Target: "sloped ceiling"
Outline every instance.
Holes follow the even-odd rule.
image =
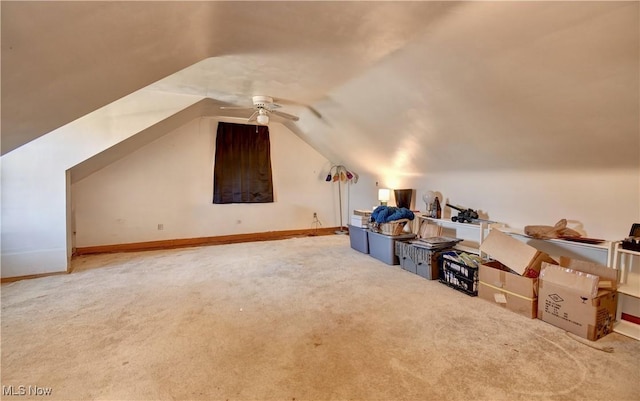
[[[377,175],[399,170],[410,176],[429,171],[451,170],[616,168],[640,165],[639,100],[639,3],[635,2],[107,2],[2,2],[2,154],[147,85],[158,91],[198,94],[226,104],[248,105],[253,94],[271,95],[285,106],[284,110],[301,116],[299,123],[286,125],[329,158]]]

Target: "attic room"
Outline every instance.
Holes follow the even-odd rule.
[[[480,217],[518,233],[532,225],[552,225],[563,219],[584,238],[603,240],[594,263],[612,267],[618,263],[614,244],[629,236],[632,225],[640,222],[640,7],[638,2],[278,2],[1,1],[1,184],[2,397],[66,399],[244,399],[633,400],[640,391],[639,341],[615,331],[596,341],[579,341],[541,319],[527,319],[351,249],[349,235],[341,235],[355,211],[379,206],[379,189],[412,189],[411,210],[425,212],[424,194],[436,192],[443,204],[442,219],[450,220],[457,213],[445,203],[479,211]],[[213,204],[216,137],[221,123],[268,127],[273,184],[273,202]],[[279,106],[264,125],[252,120],[254,96],[270,97]],[[345,166],[352,179],[334,182],[335,166]],[[640,321],[634,296],[623,311]],[[627,268],[637,276],[640,260],[631,258]],[[632,282],[632,294],[640,294],[640,282]]]

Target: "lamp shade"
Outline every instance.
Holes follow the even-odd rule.
[[[378,200],[381,202],[388,202],[390,198],[390,191],[391,190],[382,188],[378,190]]]
[[[413,189],[394,189],[394,196],[396,203],[396,207],[402,208],[411,209],[411,205],[413,196]]]
[[[268,115],[264,114],[259,114],[256,118],[257,123],[262,125],[266,125],[269,123],[269,119]]]

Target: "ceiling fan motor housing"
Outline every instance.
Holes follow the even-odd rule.
[[[266,96],[253,96],[252,98],[253,104],[255,107],[262,108],[266,108],[268,109],[273,103],[273,98]]]
[[[268,96],[257,95],[252,97],[253,107],[231,106],[220,106],[221,109],[236,110],[252,110],[253,114],[248,118],[247,122],[256,121],[258,124],[265,125],[269,124],[269,114],[271,114],[294,121],[298,121],[299,117],[276,110],[281,107],[281,106],[273,102],[273,98]]]

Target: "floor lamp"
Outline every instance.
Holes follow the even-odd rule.
[[[354,173],[347,170],[345,166],[341,165],[335,165],[331,167],[326,179],[327,182],[337,182],[338,186],[340,221],[340,225],[339,230],[335,231],[336,234],[348,234],[348,230],[344,230],[343,217],[342,202],[342,198],[341,183],[344,182],[353,182],[353,183],[357,182],[358,175]]]

